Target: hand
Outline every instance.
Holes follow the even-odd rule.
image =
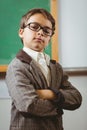
[[[51,90],[47,89],[43,89],[41,90],[36,90],[36,92],[39,96],[39,97],[43,99],[52,100],[56,99],[56,94]]]

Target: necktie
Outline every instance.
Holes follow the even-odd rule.
[[[48,70],[48,68],[45,57],[43,53],[39,53],[38,56],[38,61],[42,68],[47,72]]]
[[[49,70],[48,65],[47,67],[46,59],[43,53],[39,53],[38,56],[38,62],[40,66],[40,68],[45,76],[47,80],[47,81],[49,85],[49,76],[50,78],[49,73],[50,73]]]

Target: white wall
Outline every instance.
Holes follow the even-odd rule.
[[[82,100],[83,98],[82,103],[82,104],[80,108],[74,111],[66,111],[65,109],[64,114],[64,122],[63,120],[64,124],[64,130],[87,130],[87,113],[86,115],[87,111],[87,76],[71,76],[73,77],[69,77],[71,78],[69,79],[74,86],[76,86],[76,87],[80,92],[82,96]]]
[[[9,130],[10,120],[10,114],[11,104],[11,100],[9,99],[0,99],[0,130]]]
[[[58,35],[59,39],[59,60],[63,67],[87,67],[87,0],[58,0],[58,19],[59,31]]]

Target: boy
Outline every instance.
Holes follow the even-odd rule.
[[[20,37],[23,44],[23,48],[16,56],[10,64],[8,68],[6,78],[6,82],[8,87],[9,93],[12,99],[11,119],[10,130],[63,130],[62,118],[63,110],[64,109],[70,110],[74,110],[80,107],[82,99],[80,92],[68,81],[68,76],[64,74],[63,70],[60,64],[55,61],[56,60],[51,60],[49,56],[43,52],[45,48],[48,45],[51,38],[54,33],[55,29],[55,21],[51,14],[44,9],[42,9],[36,8],[38,9],[33,9],[28,12],[22,17],[20,25],[19,34]]]

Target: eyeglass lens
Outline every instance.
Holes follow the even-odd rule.
[[[43,27],[39,24],[35,22],[31,22],[33,23],[30,23],[27,25],[29,28],[30,29],[37,32],[41,29],[42,29],[44,34],[50,36],[52,35],[52,29],[51,29],[48,27]]]

